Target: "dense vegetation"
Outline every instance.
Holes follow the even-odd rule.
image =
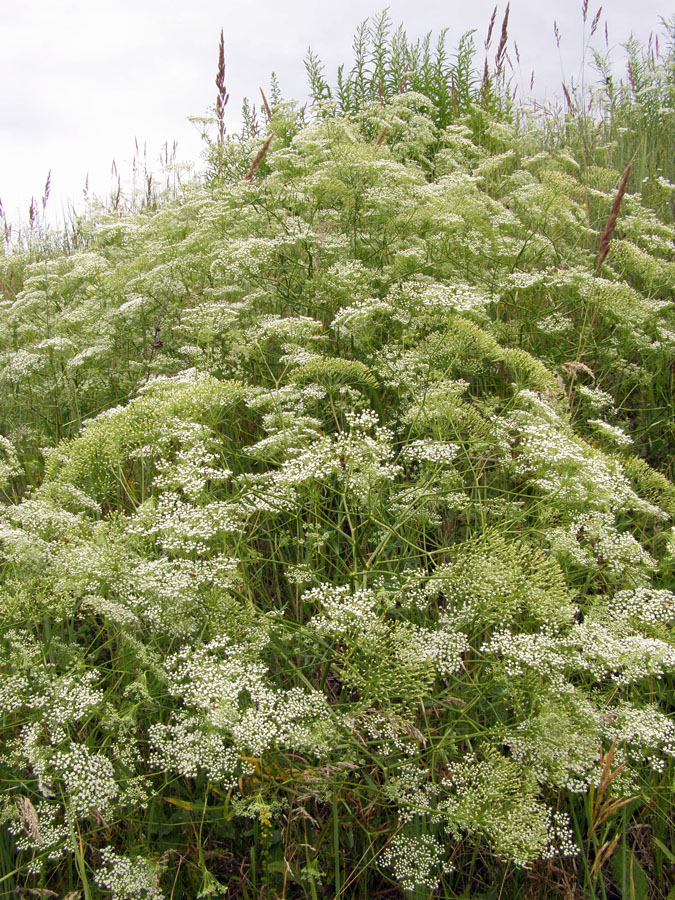
[[[314,54],[307,57],[314,113],[271,95],[264,127],[247,105],[244,135],[229,138],[222,127],[226,94],[222,55],[206,176],[124,212],[119,201],[90,211],[59,234],[37,230],[0,256],[1,722],[0,897],[239,898],[666,898],[675,878],[674,756],[675,398],[675,22],[666,23],[659,50],[630,45],[630,79],[618,84],[598,56],[603,83],[588,97],[568,88],[568,107],[534,114],[512,98],[506,73],[506,21],[492,67],[475,72],[469,35],[449,62],[442,42],[412,44],[383,19],[357,32],[354,67],[330,87]]]

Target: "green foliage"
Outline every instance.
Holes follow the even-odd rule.
[[[660,33],[645,46],[632,37],[625,45],[625,77],[618,81],[613,74],[610,57],[596,50],[592,51],[594,66],[600,76],[599,81],[582,92],[580,84],[571,91],[570,104],[565,115],[546,115],[544,126],[553,144],[567,146],[583,168],[597,166],[622,172],[630,162],[634,163],[628,190],[639,192],[647,205],[658,210],[660,216],[672,223],[674,216],[672,184],[675,180],[675,165],[673,153],[675,126],[675,18],[672,14],[668,19],[662,17]]]
[[[602,273],[595,275],[597,246],[621,178],[622,154],[588,147],[572,119],[563,135],[523,126],[507,102],[496,72],[476,81],[471,35],[463,37],[454,62],[427,38],[413,45],[384,15],[356,31],[353,68],[331,88],[311,51],[306,64],[319,114],[310,122],[272,86],[268,149],[253,173],[250,165],[265,141],[249,109],[245,136],[208,144],[212,170],[172,201],[128,215],[93,214],[84,248],[19,251],[0,257],[0,567],[0,774],[0,893],[125,898],[200,897],[369,897],[397,889],[417,897],[667,896],[672,887],[675,638],[675,488],[673,484],[674,228],[664,193],[626,193]]]
[[[446,43],[447,29],[442,29],[433,47],[431,32],[414,42],[409,39],[402,24],[394,30],[386,8],[381,14],[360,24],[353,39],[353,64],[347,72],[344,63],[338,67],[335,86],[331,88],[324,75],[324,67],[315,53],[310,49],[305,61],[312,102],[327,114],[332,110],[344,115],[355,115],[372,104],[385,104],[409,91],[426,97],[430,103],[431,117],[437,127],[444,128],[459,117],[472,113],[478,107],[498,119],[510,117],[510,103],[501,68],[481,80],[474,68],[475,45],[472,30],[461,36],[453,61],[449,59]]]

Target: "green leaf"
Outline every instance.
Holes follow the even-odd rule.
[[[665,844],[657,838],[653,836],[653,842],[657,845],[669,862],[675,863],[675,854],[671,850],[667,848]]]
[[[647,875],[635,856],[627,849],[619,847],[610,860],[614,877],[621,892],[622,900],[650,900],[650,887],[649,880]]]

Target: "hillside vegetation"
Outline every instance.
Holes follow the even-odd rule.
[[[634,86],[605,83],[596,104],[536,118],[509,98],[502,65],[474,76],[468,42],[453,63],[404,41],[364,29],[353,73],[331,89],[315,56],[308,59],[315,113],[273,97],[263,126],[251,110],[244,136],[208,138],[209,175],[124,215],[116,204],[93,211],[61,235],[38,235],[0,257],[0,556],[0,777],[0,896],[132,900],[229,896],[235,898],[667,898],[674,882],[675,485],[675,224],[674,144],[675,22],[659,54],[632,46]],[[222,124],[225,89],[221,72],[215,124]]]

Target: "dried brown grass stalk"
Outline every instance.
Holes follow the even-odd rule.
[[[245,177],[247,181],[252,182],[256,171],[268,151],[274,135],[270,135],[264,143],[253,161]]]
[[[614,781],[625,769],[625,762],[619,765],[612,771],[616,748],[616,740],[608,750],[600,759],[603,765],[600,779],[597,788],[591,787],[590,796],[590,808],[591,830],[592,834],[597,837],[601,825],[607,826],[610,819],[622,808],[636,798],[633,797],[614,799],[609,791]],[[621,833],[617,832],[613,838],[604,841],[597,851],[590,873],[595,880],[616,849]],[[603,838],[608,836],[606,829]]]
[[[382,129],[377,138],[375,142],[375,146],[380,146],[384,141],[386,137],[388,131],[388,127],[386,124]]]
[[[486,56],[484,65],[484,69],[482,81],[481,91],[483,102],[487,102],[489,91],[489,73],[487,56]]]
[[[261,86],[260,91],[268,123],[272,121],[272,112],[265,94]]]
[[[484,46],[486,51],[489,50],[491,43],[494,26],[497,12],[497,6],[495,6],[489,24],[488,28],[487,35]]]
[[[31,801],[26,796],[18,795],[14,798],[21,826],[33,841],[40,842],[40,835],[38,815]]]
[[[598,260],[595,274],[598,275],[601,269],[603,263],[609,251],[611,239],[615,228],[623,197],[626,191],[628,181],[632,167],[632,161],[627,167],[622,178],[619,188],[613,202],[609,216],[604,230],[601,236],[600,241]]]
[[[593,19],[591,26],[590,36],[592,37],[597,29],[602,11],[602,6],[600,6]]]
[[[45,888],[35,888],[19,887],[16,892],[22,896],[40,898],[43,900],[48,900],[48,898],[58,898],[60,894]],[[70,892],[63,900],[76,900],[81,896],[79,892]]]
[[[597,833],[598,828],[605,823],[620,809],[636,798],[632,797],[614,800],[609,792],[613,782],[624,770],[627,764],[623,763],[612,770],[612,765],[614,761],[616,746],[616,740],[601,758],[603,765],[601,776],[597,788],[590,791],[591,832]]]
[[[508,2],[507,4],[504,17],[502,24],[500,39],[495,58],[495,69],[497,74],[501,73],[505,59],[508,36],[508,24],[510,9],[510,5]]]
[[[597,853],[590,871],[591,878],[596,879],[605,863],[610,859],[617,845],[621,835],[618,832],[613,839],[604,843],[600,848]]]
[[[222,28],[221,28],[219,48],[219,55],[217,75],[215,80],[217,88],[216,115],[218,126],[218,138],[221,145],[224,141],[225,133],[224,111],[229,98],[225,83],[224,37]]]
[[[47,178],[43,195],[42,200],[42,207],[43,213],[45,212],[47,203],[50,195],[51,185],[51,170],[50,168]]]

